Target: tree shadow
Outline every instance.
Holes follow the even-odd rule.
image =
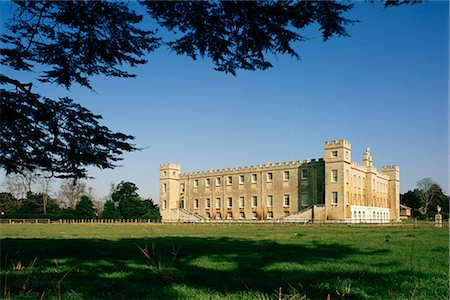
[[[74,293],[81,298],[124,299],[165,298],[193,298],[192,291],[200,291],[214,295],[272,295],[281,288],[285,291],[292,289],[313,299],[324,299],[330,294],[344,298],[381,298],[386,295],[386,291],[395,290],[397,282],[411,282],[411,274],[402,271],[386,273],[371,271],[366,271],[371,259],[365,264],[358,263],[357,256],[377,257],[389,255],[390,250],[363,250],[337,243],[281,244],[271,240],[254,240],[223,238],[171,237],[156,237],[158,238],[109,240],[91,239],[4,239],[1,245],[1,260],[2,276],[19,285],[28,279],[29,273],[25,268],[23,272],[11,272],[11,259],[22,260],[26,267],[34,257],[39,258],[29,284],[36,293],[56,294],[55,287],[62,278],[61,289],[67,293]],[[149,249],[150,261],[141,252],[138,247]],[[9,286],[10,290],[20,293],[20,286]],[[421,272],[414,276],[425,277]],[[2,294],[6,285],[2,286]],[[380,264],[378,260],[373,265]]]

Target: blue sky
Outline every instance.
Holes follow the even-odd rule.
[[[301,61],[282,55],[271,58],[274,68],[266,71],[247,72],[239,71],[236,77],[214,71],[208,59],[195,61],[162,48],[148,55],[149,63],[135,69],[137,79],[127,79],[96,77],[91,80],[96,93],[83,88],[73,87],[69,92],[55,86],[37,86],[35,90],[52,97],[68,96],[104,117],[103,123],[112,129],[136,136],[136,144],[145,150],[125,155],[120,167],[113,170],[92,169],[89,174],[96,178],[86,183],[94,188],[94,194],[100,199],[108,193],[111,182],[130,181],[136,183],[142,196],[159,200],[159,164],[169,162],[181,164],[182,172],[243,166],[270,162],[279,162],[323,157],[323,144],[325,140],[346,139],[352,143],[352,160],[359,162],[366,147],[371,147],[375,166],[380,170],[382,165],[398,164],[401,169],[401,192],[413,189],[417,181],[425,177],[432,177],[448,192],[449,101],[449,6],[447,1],[431,1],[426,3],[385,9],[379,4],[356,3],[355,8],[346,16],[361,21],[347,28],[351,37],[335,37],[324,43],[318,31],[312,28],[304,33],[309,39],[296,45]],[[0,8],[3,21],[10,3],[1,1]]]

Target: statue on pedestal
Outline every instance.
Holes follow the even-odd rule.
[[[437,209],[437,214],[435,216],[435,227],[437,228],[441,228],[443,227],[442,222],[442,214],[439,212],[441,212],[441,208],[438,204]]]

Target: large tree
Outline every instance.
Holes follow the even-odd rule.
[[[3,70],[0,74],[0,100],[1,104],[0,115],[2,125],[0,129],[0,166],[8,173],[21,173],[39,168],[62,178],[78,178],[87,177],[87,167],[114,168],[125,152],[138,150],[131,142],[134,137],[121,133],[115,133],[99,123],[101,116],[93,113],[64,96],[56,100],[35,93],[32,85],[53,83],[68,88],[75,83],[91,89],[90,78],[95,75],[130,77],[135,76],[120,66],[134,67],[147,62],[144,55],[163,45],[178,54],[186,55],[194,59],[200,56],[210,58],[218,71],[236,74],[237,70],[264,70],[273,66],[268,59],[273,54],[286,54],[298,58],[299,54],[294,47],[294,43],[304,40],[301,30],[316,23],[324,40],[337,36],[347,36],[347,26],[353,22],[343,15],[352,8],[352,3],[337,1],[202,1],[139,2],[157,25],[174,34],[169,40],[162,40],[155,30],[143,29],[142,16],[131,9],[127,3],[111,1],[13,1],[11,18],[5,25],[0,36],[0,62]],[[35,82],[26,81],[20,76],[6,73],[7,68],[17,71],[13,74],[30,73],[36,75]],[[411,2],[399,0],[385,2],[386,6]]]
[[[81,219],[91,219],[95,217],[96,215],[93,202],[92,201],[88,196],[82,196],[80,200],[76,205],[74,214],[76,218]]]

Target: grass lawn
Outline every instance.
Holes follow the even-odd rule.
[[[3,298],[22,299],[118,299],[180,298],[199,299],[270,299],[385,299],[448,299],[449,287],[449,228],[438,229],[428,226],[385,227],[305,225],[297,226],[261,224],[257,225],[170,225],[154,224],[148,225],[90,224],[12,224],[0,225],[1,251],[1,294]]]

